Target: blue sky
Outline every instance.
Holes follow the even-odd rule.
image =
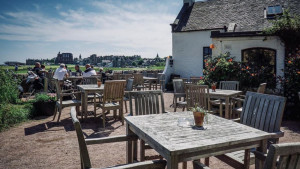
[[[75,58],[80,54],[85,58],[92,54],[103,55],[132,55],[137,54],[143,57],[155,57],[157,53],[162,57],[164,57],[172,54],[172,38],[170,25],[174,20],[182,6],[183,0],[79,0],[0,0],[0,63],[7,61],[17,61],[24,62],[28,58],[52,58],[56,56],[58,52],[71,52]]]

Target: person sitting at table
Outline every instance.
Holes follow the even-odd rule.
[[[86,64],[85,68],[86,66],[86,69],[83,73],[83,77],[89,77],[93,75],[97,75],[96,71],[93,69],[92,69],[90,64]]]
[[[82,74],[82,69],[81,71],[79,65],[75,65],[75,70],[76,76],[81,76]]]
[[[106,79],[106,75],[105,72],[104,72],[102,67],[100,67],[99,72],[97,74],[101,75],[102,79],[102,83],[104,84]]]
[[[63,82],[64,77],[68,77],[67,70],[65,68],[65,64],[60,64],[60,67],[56,69],[56,70],[53,77],[54,78],[60,81],[60,83]]]

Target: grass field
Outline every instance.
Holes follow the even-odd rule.
[[[164,66],[150,66],[152,67],[142,68],[137,67],[135,68],[104,68],[104,71],[109,70],[163,70],[164,68]],[[26,73],[34,67],[34,65],[23,65],[25,66],[20,66],[18,67],[18,71],[15,73],[21,74]],[[0,70],[8,70],[6,69],[13,71],[15,70],[15,67],[13,66],[0,66]],[[55,70],[60,66],[58,65],[52,65],[50,66],[46,66],[46,70],[51,70],[49,69]],[[75,65],[67,65],[68,69],[72,70],[70,71],[75,71]],[[82,70],[85,70],[85,66],[80,66],[81,71]],[[98,72],[100,67],[94,67],[94,68]]]

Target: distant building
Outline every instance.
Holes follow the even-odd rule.
[[[15,61],[8,61],[4,63],[9,66],[21,65],[25,65],[25,63],[23,63]]]
[[[66,64],[73,64],[74,62],[73,58],[73,54],[71,53],[60,53],[60,51],[57,55],[57,56],[55,60],[55,64],[63,63]]]

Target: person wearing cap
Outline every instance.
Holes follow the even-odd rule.
[[[86,69],[83,73],[83,77],[89,77],[93,75],[97,75],[96,71],[92,68],[91,69],[91,65],[90,64],[86,64],[85,68],[86,66]]]
[[[65,64],[60,64],[60,67],[56,69],[55,73],[54,74],[53,78],[58,79],[60,81],[61,81],[65,78],[63,77],[67,77],[68,76],[67,71],[65,68]]]

